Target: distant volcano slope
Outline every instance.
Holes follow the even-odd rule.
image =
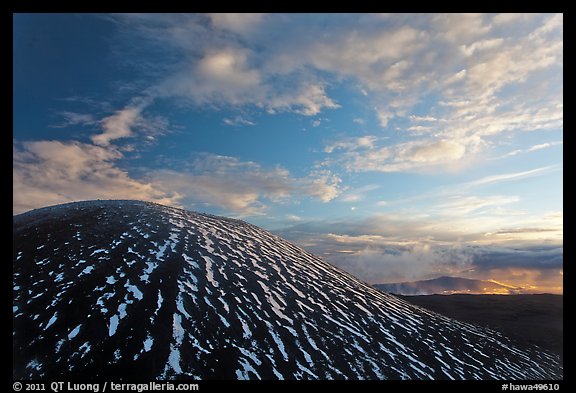
[[[433,279],[409,282],[380,284],[373,284],[374,287],[385,292],[401,295],[413,296],[416,295],[453,294],[516,294],[522,292],[522,288],[518,288],[504,285],[495,282],[457,277],[448,277],[444,276]]]
[[[40,209],[13,217],[13,378],[81,378],[312,379],[551,379],[563,377],[558,358],[535,347],[520,348],[498,333],[448,319],[378,291],[295,246],[255,226],[240,221],[194,213],[150,203],[134,201],[88,201]]]

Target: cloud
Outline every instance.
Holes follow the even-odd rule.
[[[464,184],[463,186],[468,187],[475,187],[484,185],[518,180],[523,179],[529,177],[542,175],[546,173],[555,168],[555,166],[547,166],[525,171],[508,173],[496,175],[487,176]]]
[[[226,48],[213,49],[205,53],[196,62],[182,66],[182,70],[167,77],[156,89],[159,95],[165,97],[184,97],[190,99],[198,105],[210,104],[229,105],[241,105],[259,102],[265,98],[265,93],[260,72],[250,66],[248,59],[251,53],[248,49]]]
[[[441,162],[447,160],[458,160],[462,158],[466,152],[467,148],[465,144],[458,141],[450,140],[440,140],[418,146],[415,146],[406,153],[408,160],[415,162],[423,162],[428,163]]]
[[[339,201],[348,203],[352,203],[361,201],[365,198],[366,194],[372,191],[376,190],[380,188],[380,186],[376,184],[369,184],[364,186],[352,189],[347,191],[339,197]]]
[[[291,60],[287,58],[293,53],[286,53],[279,56],[278,63],[284,63],[283,68],[287,66],[297,67],[304,63],[310,64],[318,69],[356,78],[368,89],[381,89],[388,83],[387,89],[402,90],[404,85],[400,81],[412,64],[403,59],[413,54],[427,42],[427,34],[423,31],[407,26],[382,30],[369,27],[352,31],[332,26],[333,35],[325,36],[314,42],[309,42],[294,50],[296,56]]]
[[[283,168],[264,169],[254,162],[243,162],[233,157],[205,154],[201,154],[186,171],[179,171],[163,169],[151,172],[149,176],[152,181],[166,189],[174,190],[185,197],[183,202],[190,206],[203,205],[215,206],[237,214],[248,215],[262,214],[266,207],[262,199],[281,201],[293,193],[296,187],[288,172]]]
[[[224,124],[232,126],[252,126],[257,124],[241,116],[237,116],[233,118],[224,118],[223,121]]]
[[[527,149],[527,152],[531,152],[559,145],[563,145],[563,141],[552,141],[554,142],[549,142],[535,145]]]
[[[306,181],[307,185],[305,187],[308,194],[319,199],[324,202],[329,202],[339,196],[341,192],[340,183],[343,181],[337,175],[327,170],[314,170],[309,176],[309,180]]]
[[[220,209],[224,212],[242,216],[254,216],[264,214],[271,203],[281,204],[290,202],[303,195],[314,197],[323,202],[329,202],[340,194],[339,184],[341,180],[335,175],[327,171],[313,171],[308,176],[301,178],[294,177],[285,169],[280,167],[270,168],[264,168],[259,164],[248,161],[242,161],[234,157],[204,153],[199,155],[189,166],[181,165],[179,170],[169,169],[162,169],[151,171],[148,177],[151,183],[182,196],[182,203],[192,208],[206,206],[212,206]]]
[[[528,153],[556,146],[562,145],[564,141],[552,141],[550,142],[546,142],[541,144],[537,144],[532,146],[527,149],[518,149],[511,151],[500,157],[494,158],[496,159],[500,159],[509,157],[517,155],[523,153]]]
[[[210,93],[219,89],[244,90],[242,89],[255,87],[260,84],[261,78],[257,70],[251,69],[247,62],[248,58],[248,50],[231,49],[221,50],[206,54],[199,62],[196,67],[196,71],[199,77],[208,82],[204,88],[211,89]]]
[[[17,214],[35,208],[72,201],[96,199],[134,199],[150,201],[177,206],[180,195],[168,193],[153,184],[130,177],[127,172],[116,166],[116,162],[122,158],[122,154],[117,150],[100,146],[77,142],[42,141],[15,143],[13,147],[13,213]]]
[[[485,214],[489,209],[518,202],[519,198],[515,196],[489,196],[485,197],[469,196],[453,196],[447,201],[437,205],[437,208],[442,214],[452,216],[458,216],[467,215],[471,213],[476,213]]]
[[[324,161],[324,165],[329,166],[339,165],[351,172],[410,172],[438,170],[445,171],[452,171],[465,168],[468,162],[472,162],[476,156],[482,153],[489,145],[483,138],[475,135],[469,137],[451,138],[429,137],[430,132],[434,129],[427,127],[409,127],[408,131],[426,133],[428,137],[412,141],[386,145],[390,143],[386,138],[379,138],[374,135],[368,135],[356,138],[348,138],[327,144],[323,152],[334,155]],[[547,167],[537,169],[532,172],[513,174],[506,174],[479,180],[478,185],[485,183],[509,180],[508,176],[521,178],[553,168]],[[562,144],[561,140],[534,146],[525,151],[530,152]],[[523,150],[518,150],[505,155],[510,156],[523,152]]]
[[[402,95],[394,93],[395,88],[380,89],[377,83],[365,83],[371,91],[371,96],[389,105],[375,105],[375,112],[381,126],[386,126],[393,116],[400,125],[406,116],[412,125],[397,130],[405,137],[394,143],[382,140],[365,152],[353,154],[346,153],[338,159],[331,158],[330,162],[343,165],[349,171],[374,171],[397,172],[431,169],[439,170],[465,168],[467,162],[477,158],[499,144],[498,136],[504,133],[512,134],[529,130],[557,130],[563,127],[563,111],[561,86],[563,43],[561,32],[563,20],[561,15],[545,15],[529,18],[515,30],[492,30],[489,15],[433,15],[430,20],[414,18],[407,22],[427,34],[426,46],[412,48],[420,61],[416,64],[401,63],[405,69],[391,80],[402,87]],[[436,104],[429,105],[428,113],[411,114],[414,104],[437,96]],[[524,101],[518,97],[533,97]]]
[[[272,94],[264,106],[268,108],[271,113],[278,111],[292,111],[307,116],[313,116],[318,114],[325,109],[335,109],[340,108],[340,105],[330,98],[326,93],[325,86],[321,83],[314,82],[307,83],[291,91],[279,94]]]
[[[504,43],[504,38],[495,38],[493,39],[489,39],[485,40],[477,41],[469,45],[462,45],[461,49],[466,56],[472,56],[477,52],[487,50],[491,50],[500,46]],[[465,69],[457,74],[458,76],[462,71],[462,77],[466,76],[465,75]]]
[[[294,232],[279,232],[279,234],[315,253],[330,263],[343,269],[369,283],[376,283],[412,280],[433,277],[443,274],[457,274],[471,267],[470,252],[460,245],[438,245],[428,241],[403,241],[378,235],[343,235],[332,233]],[[302,224],[296,224],[295,228],[305,228]],[[341,225],[349,224],[342,221]]]
[[[253,31],[265,16],[265,14],[257,13],[212,13],[208,14],[212,23],[216,28],[228,30],[235,33],[241,34],[245,34]]]
[[[341,165],[350,172],[365,172],[369,171],[382,172],[401,172],[427,170],[440,167],[449,170],[454,170],[454,161],[460,161],[467,155],[471,156],[479,151],[482,145],[476,138],[465,138],[458,140],[443,139],[437,140],[431,139],[401,143],[390,146],[378,147],[374,144],[378,139],[374,136],[368,136],[357,139],[367,143],[353,143],[353,141],[347,140],[335,143],[326,147],[324,152],[331,153],[338,148],[345,152],[333,161]]]
[[[169,97],[178,97],[191,100],[198,105],[206,105],[218,107],[251,105],[265,109],[270,113],[287,111],[309,116],[316,115],[325,109],[334,109],[340,106],[326,94],[324,83],[308,79],[295,80],[281,90],[277,88],[273,76],[265,74],[261,70],[251,66],[250,58],[256,56],[253,52],[247,49],[226,48],[208,52],[195,64],[169,77],[156,88],[160,96]]]
[[[350,138],[336,142],[332,144],[328,145],[324,148],[324,152],[331,153],[336,150],[339,149],[350,151],[361,149],[367,149],[375,147],[375,142],[379,139],[375,136],[364,136],[357,138]]]
[[[512,268],[553,269],[563,269],[563,251],[562,247],[553,246],[551,247],[543,247],[519,249],[501,248],[480,249],[476,254],[473,262],[475,267],[487,270],[494,269]]]
[[[562,279],[560,273],[563,269],[562,228],[562,216],[523,217],[516,227],[509,228],[510,216],[506,215],[501,221],[479,223],[467,217],[473,209],[459,221],[438,213],[433,215],[400,213],[392,214],[388,213],[361,219],[326,220],[310,222],[301,222],[277,232],[282,236],[321,256],[327,261],[370,283],[399,282],[433,278],[443,275],[449,275],[485,279],[496,279],[527,288],[531,285],[537,285],[555,292],[562,292]],[[540,276],[546,276],[547,283],[530,280],[522,282],[524,278]],[[476,204],[476,208],[483,208],[487,204]],[[488,198],[488,205],[498,204]],[[490,228],[494,229],[493,234],[485,231]],[[509,203],[505,199],[500,203]]]
[[[140,119],[140,115],[141,109],[136,107],[127,107],[104,119],[101,122],[104,132],[100,134],[94,135],[91,139],[94,144],[101,146],[109,146],[111,142],[117,139],[125,138],[133,136],[132,128]]]
[[[455,42],[465,42],[473,40],[486,34],[490,31],[490,26],[486,21],[486,16],[482,14],[473,14],[475,13],[461,14],[451,13],[449,14],[440,14],[432,17],[433,22],[436,26],[442,38],[448,41]]]
[[[126,157],[111,143],[104,146],[74,141],[29,141],[20,143],[15,141],[13,148],[13,170],[14,214],[44,206],[79,200],[100,199],[134,199],[151,201],[169,205],[193,207],[212,206],[224,212],[244,216],[262,215],[271,203],[282,204],[304,195],[312,197],[324,202],[329,202],[341,193],[339,177],[326,170],[317,170],[302,178],[293,178],[286,169],[279,167],[266,169],[253,162],[240,160],[234,157],[202,153],[189,164],[182,163],[179,170],[166,168],[141,171],[147,173],[140,180],[132,177],[118,165]]]
[[[63,120],[57,124],[51,127],[58,128],[62,128],[79,125],[90,125],[95,123],[95,119],[92,114],[71,112],[72,111],[62,111],[57,114],[63,118]]]
[[[526,20],[534,16],[534,14],[520,13],[503,13],[495,15],[492,19],[492,23],[496,25],[508,24],[514,22],[516,22],[520,20]]]
[[[435,117],[431,116],[422,116],[410,115],[409,117],[411,121],[420,122],[435,122],[439,120]]]
[[[507,195],[471,195],[466,193],[474,188],[456,186],[428,196],[426,209],[419,209],[413,200],[405,206],[400,202],[388,201],[384,204],[375,203],[386,207],[387,212],[360,217],[325,219],[292,223],[277,233],[321,257],[327,261],[353,274],[370,283],[411,281],[447,275],[484,279],[495,279],[526,288],[535,285],[534,291],[547,291],[562,292],[563,246],[563,212],[549,212],[537,214],[516,210],[520,197]],[[513,181],[515,174],[508,174],[492,181]],[[525,278],[535,278],[541,275],[547,282],[521,281]],[[351,195],[351,201],[355,200],[353,190],[342,194],[344,199]],[[528,176],[518,172],[518,176]]]
[[[140,101],[134,105],[129,105],[113,114],[93,123],[98,123],[102,129],[101,133],[91,136],[91,141],[96,145],[104,147],[110,147],[115,142],[121,139],[132,138],[138,136],[148,142],[154,141],[159,136],[167,133],[169,123],[167,119],[161,116],[144,116],[143,112],[145,108],[151,104],[150,98],[139,98],[134,101]]]
[[[154,56],[167,61],[154,65],[167,70],[146,90],[153,96],[181,99],[194,105],[214,108],[251,106],[271,113],[290,112],[310,117],[341,106],[331,94],[331,88],[335,83],[355,88],[365,96],[381,127],[387,128],[392,118],[399,124],[408,119],[413,124],[399,129],[400,138],[395,143],[379,141],[365,157],[358,157],[343,150],[344,157],[329,162],[343,165],[347,170],[397,172],[420,170],[457,170],[499,144],[498,135],[529,130],[558,129],[563,126],[562,87],[563,15],[470,14],[396,15],[392,18],[368,14],[341,15],[253,14],[162,15],[120,15],[111,17],[120,25],[129,27],[130,37],[141,36],[145,45],[165,52],[166,56]],[[428,103],[428,112],[415,114],[413,109],[422,102]],[[130,127],[120,127],[109,136],[129,134]]]
[[[298,222],[302,221],[302,218],[299,216],[291,214],[287,215],[286,214],[286,219],[291,222]]]
[[[388,126],[388,122],[394,117],[394,114],[390,111],[383,109],[376,109],[376,113],[379,123],[382,128],[386,128]]]

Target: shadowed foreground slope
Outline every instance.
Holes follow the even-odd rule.
[[[550,294],[518,295],[454,295],[397,296],[411,303],[428,309],[458,320],[488,327],[500,331],[511,338],[518,340],[524,345],[534,344],[563,356],[563,296]]]

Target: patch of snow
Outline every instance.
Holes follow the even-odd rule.
[[[55,312],[44,328],[44,329],[48,329],[52,324],[56,322],[57,318],[57,312]]]
[[[32,359],[27,365],[26,368],[40,370],[42,366],[40,362],[39,363],[36,359]]]
[[[81,275],[90,274],[94,268],[93,266],[88,266],[79,274]]]
[[[131,285],[129,280],[128,280],[125,286],[130,293],[131,291],[133,295],[136,299],[141,300],[143,299],[143,294],[135,285]]]
[[[177,313],[174,313],[173,318],[173,335],[175,339],[177,344],[181,344],[183,340],[184,336],[184,329],[183,329],[181,324],[182,320],[181,316]]]
[[[214,280],[214,277],[212,267],[212,261],[211,257],[203,256],[201,257],[205,260],[206,268],[207,275],[206,276],[211,285],[217,288],[219,286],[218,282]]]
[[[243,338],[248,339],[251,337],[252,337],[252,333],[250,329],[244,320],[239,318],[241,322],[243,331]]]
[[[74,328],[68,335],[68,338],[69,340],[74,338],[75,337],[76,337],[80,330],[81,326],[81,324],[80,324]]]
[[[285,361],[288,361],[288,354],[286,353],[284,344],[281,339],[279,335],[276,334],[272,325],[267,321],[265,321],[265,322],[268,327],[269,332],[277,346],[283,357]]]
[[[196,261],[194,259],[183,253],[182,252],[182,256],[186,262],[192,266],[193,268],[198,269],[200,268]]]
[[[160,289],[158,290],[157,307],[157,308],[154,313],[154,315],[158,315],[157,314],[162,305],[163,301],[163,297],[162,297]]]
[[[171,345],[171,349],[168,360],[168,363],[173,370],[178,374],[182,374],[182,370],[180,364],[180,354],[179,349]]]
[[[63,339],[59,340],[56,344],[55,348],[55,352],[59,352],[61,348],[65,341],[66,340]]]
[[[109,323],[109,335],[110,337],[114,335],[116,332],[118,325],[119,319],[117,315],[115,315],[111,317]]]
[[[183,300],[183,293],[181,285],[180,288],[181,292],[178,294],[177,301],[177,309],[185,318],[189,320],[192,319],[192,318],[186,310],[185,311]]]
[[[156,258],[159,260],[163,261],[165,252],[170,242],[167,239],[164,244],[160,246],[157,252],[156,253]]]
[[[104,253],[108,254],[109,252],[108,250],[104,249],[97,249],[93,251],[90,256],[94,256],[96,254],[100,253]]]
[[[127,315],[126,310],[127,304],[125,303],[121,303],[118,307],[118,315],[120,319],[122,319]]]
[[[144,342],[143,344],[144,348],[144,351],[147,352],[152,348],[153,342],[153,338],[148,335],[148,336]]]
[[[225,326],[227,328],[229,328],[231,325],[230,324],[225,317],[219,314],[218,315],[219,317],[222,322]]]

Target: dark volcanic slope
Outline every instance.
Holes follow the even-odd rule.
[[[534,348],[517,348],[503,335],[444,317],[380,292],[270,233],[244,222],[183,211],[149,203],[130,201],[93,201],[41,209],[14,217],[13,258],[13,374],[14,378],[162,378],[363,379],[496,378],[515,379],[562,378],[558,357]]]
[[[558,354],[562,357],[563,339],[563,295],[535,294],[533,295],[457,295],[399,296],[413,304],[421,306],[455,319],[476,324],[500,331],[506,335],[522,342],[534,344]]]

